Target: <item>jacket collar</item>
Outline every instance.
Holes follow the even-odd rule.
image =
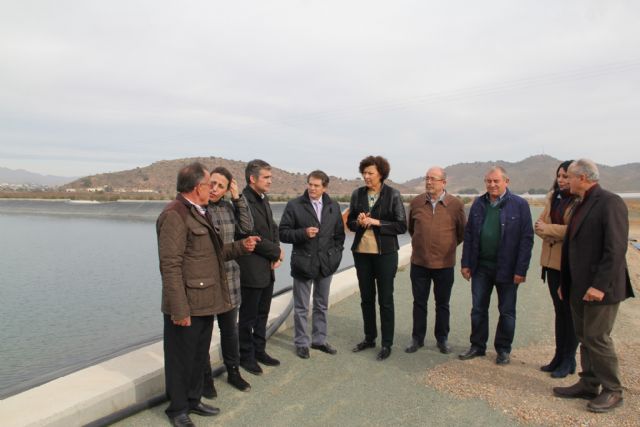
[[[510,199],[512,194],[508,187],[505,192],[499,199],[496,205],[496,206],[501,205],[505,203]],[[491,199],[487,191],[481,196],[484,200],[487,204],[491,204]]]
[[[191,212],[192,216],[200,223],[204,225],[213,230],[213,225],[209,223],[206,217],[200,213],[195,205],[184,197],[180,192],[176,197],[176,200],[185,205],[187,209]]]
[[[311,205],[311,199],[308,193],[308,190],[305,190],[303,194],[300,196],[300,200],[304,203],[309,203],[307,204]],[[322,202],[323,208],[324,210],[324,206],[329,204],[333,202],[329,195],[325,192],[322,196]]]
[[[599,185],[596,185],[589,189],[582,203],[579,213],[577,217],[577,221],[572,228],[572,232],[570,237],[574,237],[578,232],[585,219],[588,215],[590,210],[597,204],[600,198],[602,189]],[[574,214],[575,216],[575,209]]]

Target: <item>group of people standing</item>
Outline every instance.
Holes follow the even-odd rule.
[[[343,222],[340,205],[328,195],[329,176],[319,169],[308,174],[305,193],[287,203],[279,227],[274,221],[268,197],[272,179],[270,164],[258,159],[248,163],[245,172],[247,185],[241,193],[231,173],[221,166],[210,171],[197,162],[180,169],[177,181],[178,196],[162,211],[157,222],[158,245],[163,286],[164,340],[166,393],[170,403],[166,413],[174,426],[194,426],[189,414],[216,415],[220,410],[201,401],[201,397],[215,397],[209,352],[214,316],[218,318],[222,353],[229,384],[244,392],[251,386],[240,374],[239,366],[253,375],[262,375],[261,365],[277,366],[281,363],[266,352],[266,329],[275,278],[274,272],[285,258],[280,242],[292,244],[291,273],[293,280],[295,353],[302,359],[310,358],[310,348],[332,355],[338,352],[327,340],[327,312],[331,279],[341,263],[346,227],[354,233],[352,249],[360,292],[364,339],[353,347],[353,353],[376,347],[377,331],[376,298],[379,308],[381,345],[376,357],[380,362],[391,355],[394,337],[394,281],[398,265],[398,235],[409,231],[412,239],[411,278],[413,298],[413,329],[405,352],[414,353],[425,344],[427,308],[432,282],[436,310],[434,334],[439,351],[445,354],[452,352],[448,340],[451,296],[457,247],[462,243],[461,275],[471,282],[472,302],[470,348],[458,356],[462,361],[485,355],[488,337],[489,305],[494,286],[498,296],[499,320],[494,342],[497,365],[509,364],[515,330],[517,289],[526,280],[533,244],[534,228],[528,203],[508,189],[509,179],[503,167],[492,167],[485,175],[486,192],[472,203],[467,220],[461,200],[446,191],[447,177],[444,168],[432,166],[425,175],[425,192],[411,200],[407,216],[400,192],[386,184],[391,165],[381,156],[367,156],[358,165],[365,185],[352,193],[347,219]],[[575,372],[577,345],[581,343],[581,379],[575,386],[553,388],[555,396],[590,398],[589,409],[600,413],[616,407],[623,401],[616,356],[610,336],[619,302],[633,295],[626,266],[627,209],[619,197],[599,187],[596,164],[583,159],[560,165],[544,211],[535,224],[535,232],[543,239],[542,276],[547,281],[555,310],[556,353],[550,363],[540,368],[559,378]],[[312,299],[312,329],[310,335],[307,320]]]

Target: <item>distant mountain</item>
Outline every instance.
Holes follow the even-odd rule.
[[[447,188],[452,192],[471,192],[475,190],[479,193],[484,192],[483,174],[493,165],[498,165],[505,168],[510,178],[510,189],[517,193],[531,192],[542,193],[548,191],[553,182],[556,169],[562,161],[547,155],[534,155],[518,162],[507,162],[503,161],[487,162],[460,163],[445,167],[448,179]],[[618,166],[598,165],[601,177],[601,184],[607,189],[617,192],[640,192],[640,163],[636,162]],[[403,183],[405,186],[411,188],[413,192],[424,192],[424,183],[423,176]]]
[[[245,186],[244,171],[246,162],[213,157],[201,157],[159,161],[147,166],[124,171],[87,176],[66,184],[64,188],[79,191],[92,191],[157,193],[171,197],[176,193],[175,184],[177,171],[183,166],[195,161],[200,161],[209,169],[218,166],[223,166],[230,170],[238,182],[241,189]],[[493,165],[500,165],[506,169],[510,178],[510,188],[517,193],[545,193],[551,187],[556,169],[561,161],[547,155],[536,155],[517,162],[496,161],[492,162],[459,163],[446,168],[448,179],[448,188],[451,192],[484,193],[483,175]],[[615,167],[600,165],[601,181],[604,187],[619,192],[640,192],[640,163],[632,163]],[[285,171],[274,166],[271,194],[290,196],[301,194],[306,189],[306,173]],[[356,188],[363,185],[362,179],[349,180],[332,176],[329,189],[331,195],[348,195]],[[405,194],[424,192],[423,176],[403,183],[388,182]]]
[[[28,185],[28,184],[46,186],[59,186],[68,183],[77,178],[73,177],[65,177],[49,175],[43,175],[20,169],[16,170],[0,167],[0,184],[5,184]]]
[[[201,162],[209,169],[218,166],[226,167],[233,175],[241,189],[245,186],[244,170],[246,166],[246,162],[225,159],[214,157],[200,157],[158,161],[149,166],[125,171],[87,176],[76,180],[66,185],[65,188],[74,189],[78,191],[86,190],[95,191],[96,189],[117,192],[154,192],[171,196],[175,195],[176,176],[179,169],[183,166],[195,161]],[[306,188],[306,173],[296,173],[285,171],[274,166],[272,170],[273,175],[272,194],[291,196],[301,194]],[[362,180],[347,180],[342,178],[330,176],[329,192],[333,195],[348,195],[356,188],[363,185]],[[389,183],[404,192],[410,192],[408,188],[397,183]]]

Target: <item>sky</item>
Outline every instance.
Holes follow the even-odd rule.
[[[214,156],[246,161],[259,157],[278,167],[297,173],[318,169],[346,178],[357,177],[359,160],[370,154],[386,156],[391,164],[391,180],[402,181],[421,176],[429,166],[492,160],[517,161],[543,152],[560,159],[587,157],[610,166],[640,161],[640,4],[637,0],[595,1],[590,0],[386,1],[317,0],[293,1],[172,1],[0,0],[0,166],[62,176],[78,176],[143,167],[156,161],[198,156]]]

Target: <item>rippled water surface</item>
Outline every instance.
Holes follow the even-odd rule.
[[[161,339],[162,319],[160,311],[161,287],[157,255],[155,219],[166,202],[118,202],[99,204],[56,201],[0,200],[0,301],[2,305],[0,328],[0,396],[37,383],[139,345]],[[276,289],[291,285],[287,259],[277,272]],[[347,241],[341,268],[352,265],[352,258]],[[272,204],[275,218],[278,222],[285,204]],[[409,242],[405,235],[401,243]]]

